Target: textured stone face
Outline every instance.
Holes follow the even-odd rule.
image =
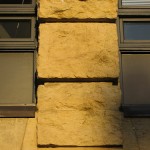
[[[116,24],[100,23],[49,23],[45,24],[41,24],[40,27],[39,46],[38,69],[38,76],[45,78],[75,78],[79,77],[83,78],[104,77],[118,77],[118,50],[117,41]]]
[[[38,144],[43,145],[51,144],[62,145],[75,145],[79,146],[110,145],[118,145],[122,144],[121,125],[121,117],[119,112],[115,111],[102,110],[96,111],[91,110],[79,111],[74,111],[72,110],[68,111],[62,110],[58,110],[60,111],[52,111],[40,113],[38,115]]]
[[[65,18],[77,18],[81,19],[90,18],[116,18],[117,14],[117,1],[119,0],[40,0],[40,6],[38,10],[38,13],[39,17],[44,18],[58,18],[56,19]]]
[[[34,118],[28,118],[30,119],[24,118],[0,118],[0,149],[3,150],[37,150],[36,135],[36,119]]]
[[[38,91],[38,108],[40,112],[44,111],[59,110],[78,110],[82,111],[87,110],[91,110],[95,111],[102,110],[114,110],[118,111],[118,109],[120,105],[120,90],[118,86],[114,86],[113,87],[111,83],[49,83],[51,84],[47,84],[39,86]]]
[[[121,129],[121,115],[118,109],[120,103],[120,99],[119,97],[120,93],[118,87],[110,85],[112,83],[57,83],[59,84],[52,83],[48,83],[38,88],[38,106],[39,110],[38,117],[38,144],[41,145],[53,144],[60,145],[73,145],[84,146],[105,145],[122,144]]]

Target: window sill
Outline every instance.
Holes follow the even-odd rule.
[[[36,105],[34,104],[0,104],[0,118],[14,117],[23,118],[27,118],[25,117],[29,118],[29,117],[33,118],[35,117]]]

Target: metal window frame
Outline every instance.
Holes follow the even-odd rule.
[[[33,90],[32,99],[32,103],[28,104],[10,104],[12,103],[6,104],[0,103],[0,117],[35,117],[36,105],[35,88],[36,90],[35,86],[35,82],[36,78],[35,73],[36,75],[36,58],[37,52],[34,50],[20,50],[22,51],[14,50],[1,50],[0,53],[25,53],[23,52],[28,53],[33,53]]]
[[[128,21],[129,22],[137,22],[135,21],[140,22],[150,22],[150,18],[137,18],[133,17],[135,18],[119,18],[118,21],[118,27],[119,43],[119,47],[122,48],[149,48],[150,46],[150,40],[125,40],[124,37],[124,31],[123,26],[124,22]]]
[[[35,14],[35,10],[36,4],[35,0],[32,0],[32,3],[30,4],[0,4],[0,14]]]
[[[119,59],[120,73],[120,85],[121,91],[123,91],[121,95],[121,107],[124,113],[125,118],[126,117],[130,117],[133,116],[133,117],[137,116],[138,117],[143,116],[147,117],[148,116],[149,118],[150,114],[150,104],[125,104],[124,101],[125,101],[124,98],[124,86],[123,75],[122,60],[122,55],[125,54],[150,54],[150,48],[138,49],[135,50],[135,48],[130,48],[130,50],[124,49],[126,50],[120,49],[119,55]]]
[[[36,38],[36,28],[35,30],[36,22],[36,18],[34,17],[23,17],[17,16],[19,17],[15,16],[15,17],[8,16],[4,17],[5,16],[1,17],[0,16],[0,20],[31,20],[31,38],[6,38],[0,39],[0,49],[9,49],[7,48],[13,49],[17,48],[18,49],[27,49],[25,48],[30,49],[30,48],[35,49],[37,46],[37,42],[35,36]]]
[[[123,6],[122,4],[122,0],[119,0],[118,2],[118,6],[119,10],[118,11],[118,15],[121,15],[119,16],[124,15],[122,16],[129,15],[136,15],[136,16],[140,15],[149,16],[150,14],[150,6]]]

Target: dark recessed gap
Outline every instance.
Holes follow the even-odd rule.
[[[118,85],[118,78],[37,78],[37,81],[36,81],[38,85],[43,85],[44,83],[51,82],[64,82],[68,83],[73,82],[112,82],[113,85]]]
[[[115,19],[103,18],[92,19],[90,18],[83,19],[73,18],[63,18],[59,19],[55,18],[39,18],[39,23],[67,23],[65,22],[69,23],[73,23],[71,22],[76,23],[81,23],[79,22],[88,23],[95,23],[93,22],[98,23],[116,23],[116,19],[114,18]]]
[[[52,144],[42,145],[38,144],[38,146],[37,144],[38,148],[117,148],[115,149],[123,148],[123,145],[114,145],[116,144],[112,145],[100,145],[88,146],[84,146],[70,145],[58,145]]]

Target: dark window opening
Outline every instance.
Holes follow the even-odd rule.
[[[10,19],[12,20],[0,20],[0,39],[7,38],[31,38],[31,20],[14,20]]]
[[[32,4],[32,0],[1,0],[0,3],[1,4]]]
[[[125,22],[123,23],[124,31],[124,39],[127,40],[150,40],[150,22]]]

